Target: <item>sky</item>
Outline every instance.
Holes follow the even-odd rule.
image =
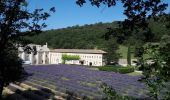
[[[123,8],[121,3],[118,3],[116,6],[108,8],[108,7],[103,5],[98,8],[95,6],[91,6],[89,2],[88,2],[81,7],[77,5],[76,5],[75,1],[77,0],[28,0],[29,5],[28,8],[31,12],[34,9],[38,8],[42,8],[47,11],[52,7],[55,7],[56,11],[56,12],[51,15],[45,22],[48,26],[47,26],[46,30],[53,29],[65,28],[69,26],[80,25],[80,26],[86,24],[92,24],[100,22],[106,23],[107,22],[120,21],[125,19],[127,17],[123,15],[123,12],[124,8]],[[169,4],[169,6],[167,10],[170,12],[170,0],[161,0],[164,2]]]

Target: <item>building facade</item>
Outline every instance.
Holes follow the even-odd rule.
[[[47,44],[42,46],[40,45],[31,44],[27,46],[31,48],[31,50],[32,51],[28,52],[23,49],[25,48],[19,47],[18,54],[19,52],[19,57],[24,61],[30,61],[31,64],[49,64],[49,54],[50,50],[47,46]]]
[[[25,61],[30,61],[31,64],[61,64],[62,62],[62,55],[64,54],[69,55],[78,56],[81,58],[78,60],[72,60],[66,61],[66,64],[73,64],[80,65],[97,66],[101,66],[105,65],[104,55],[107,53],[101,50],[91,49],[54,49],[50,50],[47,45],[48,44],[41,46],[42,45],[38,45],[30,44],[32,45],[28,45],[33,49],[33,48],[35,49],[36,47],[36,51],[33,51],[29,53],[25,52],[20,46],[19,51],[19,57]]]
[[[78,60],[74,60],[66,61],[66,64],[73,64],[82,65],[97,66],[101,66],[105,65],[104,56],[105,53],[107,53],[101,50],[85,49],[54,49],[56,50],[51,50],[49,54],[50,60],[48,61],[52,64],[57,64],[62,63],[62,55],[64,54],[69,55],[78,56],[81,58]]]

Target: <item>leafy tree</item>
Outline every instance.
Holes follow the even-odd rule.
[[[71,55],[63,54],[62,57],[62,62],[64,65],[66,61],[73,60],[79,60],[80,58],[80,56],[76,55]]]
[[[127,61],[128,65],[131,65],[131,46],[129,44],[127,54]]]
[[[170,52],[169,54],[170,46],[170,40],[169,36],[165,38],[169,38],[168,41],[164,40],[164,37],[163,37],[161,42],[160,43],[152,44],[154,43],[149,44],[144,47],[144,53],[143,51],[142,55],[146,54],[150,56],[147,57],[141,56],[140,66],[141,66],[143,70],[143,74],[145,76],[141,79],[145,82],[148,87],[152,97],[157,100],[161,98],[165,99],[166,100],[170,99],[169,91],[170,87],[168,86],[170,81],[170,63],[169,65],[170,57]]]
[[[5,53],[4,51],[2,55],[1,53],[0,60],[0,80],[1,78],[0,83],[0,93],[2,93],[3,89],[4,84],[5,86],[9,84],[11,82],[17,81],[22,78],[22,75],[21,75],[23,71],[22,64],[22,63],[21,59],[18,58],[17,49],[17,48],[12,45],[9,44],[7,45],[11,47],[9,47],[5,49]]]
[[[22,46],[20,45],[25,44],[29,41],[23,40],[23,36],[28,35],[33,35],[36,33],[40,33],[42,28],[46,27],[45,23],[43,21],[47,19],[50,15],[46,12],[43,12],[43,9],[35,9],[35,11],[31,12],[27,10],[27,8],[28,4],[27,4],[26,0],[0,0],[0,97],[1,97],[3,89],[3,87],[7,85],[12,82],[14,82],[20,79],[22,74],[22,63],[20,59],[19,59],[17,55],[18,55],[17,50],[17,46]],[[50,11],[54,11],[56,9],[52,8],[51,7]]]
[[[104,46],[104,49],[107,53],[105,58],[107,63],[107,64],[116,63],[117,63],[118,59],[120,55],[116,52],[119,48],[119,46],[117,42],[116,43],[115,39],[112,39],[108,40]]]

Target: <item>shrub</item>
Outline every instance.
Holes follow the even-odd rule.
[[[120,73],[124,74],[134,72],[134,68],[132,67],[121,67],[123,68],[119,68],[118,71]]]
[[[99,67],[97,68],[101,71],[110,71],[117,72],[123,74],[134,72],[134,67],[130,66],[125,67],[115,66],[101,66],[103,67]]]
[[[62,57],[62,63],[65,64],[66,62],[66,60],[79,60],[80,58],[80,56],[76,55],[71,55],[63,54]]]

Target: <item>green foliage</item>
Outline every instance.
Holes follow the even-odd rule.
[[[119,45],[119,49],[116,51],[120,54],[120,58],[122,58],[126,59],[127,57],[127,47],[122,45]]]
[[[115,22],[111,23],[97,23],[93,25],[86,25],[77,27],[77,26],[70,27],[62,29],[54,30],[49,30],[35,36],[25,37],[34,43],[37,44],[44,44],[48,41],[48,45],[52,48],[56,48],[73,49],[99,49],[103,50],[107,52],[106,59],[109,64],[111,61],[115,61],[119,58],[119,54],[115,51],[118,49],[118,45],[114,38],[113,38],[109,40],[105,40],[103,36],[104,36],[107,31],[107,27],[116,27],[118,26],[118,22]],[[73,38],[70,38],[71,37]]]
[[[134,72],[134,67],[128,66],[128,67],[114,66],[102,66],[97,68],[102,71],[110,71],[117,72],[123,74]]]
[[[1,70],[0,74],[2,78],[3,76],[3,82],[5,86],[9,84],[10,82],[14,82],[20,79],[22,74],[23,69],[22,66],[22,61],[18,56],[17,49],[13,49],[16,48],[11,46],[10,48],[6,49],[5,50],[7,51],[2,53],[4,54],[1,54],[0,59],[0,67],[1,65],[0,70]],[[4,66],[6,67],[1,67]]]
[[[151,30],[149,31],[153,33],[151,34],[154,34],[152,39],[150,38],[150,34],[147,32],[141,30],[140,32],[132,32],[133,34],[131,37],[131,39],[128,39],[131,34],[127,35],[128,33],[125,35],[120,32],[116,33],[117,35],[112,38],[110,36],[111,40],[106,41],[103,36],[108,32],[107,28],[109,27],[113,28],[118,27],[118,22],[108,23],[98,23],[91,25],[87,25],[76,27],[78,26],[69,27],[61,29],[44,31],[40,34],[39,34],[32,36],[27,37],[27,39],[33,43],[38,44],[45,44],[47,41],[50,48],[52,48],[79,49],[93,49],[95,48],[104,50],[108,52],[108,59],[106,60],[111,60],[111,59],[115,60],[120,57],[123,58],[127,58],[127,49],[128,43],[131,43],[132,50],[131,50],[133,53],[133,48],[140,48],[140,45],[143,45],[145,40],[150,39],[147,41],[152,41],[156,42],[160,41],[161,37],[166,34],[170,34],[167,31],[169,30],[164,27],[165,22],[161,21],[154,21],[153,19],[149,21],[149,26],[148,26]],[[122,37],[126,39],[126,40],[118,49],[117,45],[118,45],[115,37]],[[135,49],[135,54],[136,52],[136,50],[143,50],[141,49]],[[116,53],[114,53],[115,49],[117,50]],[[134,58],[133,54],[132,53],[132,58]],[[113,48],[113,51],[109,49]],[[114,55],[109,55],[112,53]]]
[[[21,45],[24,46],[28,43],[28,40],[24,39],[23,37],[27,35],[33,35],[36,33],[40,33],[43,28],[47,26],[46,25],[43,21],[47,19],[50,16],[49,13],[45,12],[43,12],[43,9],[36,9],[33,11],[29,11],[27,8],[28,5],[27,0],[0,0],[0,46],[0,100],[1,98],[2,91],[4,86],[9,84],[10,82],[14,82],[20,79],[22,74],[22,66],[21,61],[18,57],[17,50],[18,45],[21,46]],[[49,10],[51,11],[54,12],[54,8],[53,8]]]
[[[127,57],[127,61],[128,65],[131,65],[131,46],[129,44],[128,48]]]
[[[110,62],[117,62],[120,56],[119,52],[118,54],[117,51],[119,49],[119,45],[118,44],[113,37],[112,39],[108,40],[106,44],[105,43],[105,48],[103,48],[105,52],[106,50],[107,53],[105,57],[107,63],[105,64],[109,64],[108,65],[112,63]]]
[[[134,72],[134,67],[122,67],[118,69],[118,72],[122,74],[124,74]]]
[[[9,85],[9,83],[18,81],[23,78],[22,75],[23,77],[23,72],[22,61],[18,56],[17,49],[12,45],[8,45],[9,47],[3,50],[6,50],[4,51],[1,50],[0,55],[0,93],[1,93],[2,93],[3,89],[3,87]],[[3,95],[1,94],[0,95]],[[1,100],[1,97],[0,98]]]
[[[86,25],[77,27],[73,26],[74,27],[69,27],[61,29],[52,30],[44,31],[43,33],[33,36],[27,37],[29,40],[36,44],[46,44],[44,43],[48,42],[48,44],[51,48],[55,48],[72,49],[92,49],[97,48],[101,49],[106,47],[107,41],[104,40],[103,36],[107,31],[106,27],[116,27],[118,26],[117,22],[112,22],[114,23],[97,23],[93,25]]]
[[[150,56],[148,58],[144,58],[142,55],[140,58],[140,66],[143,70],[143,74],[144,76],[143,80],[146,85],[148,86],[151,96],[152,97],[157,100],[160,98],[162,98],[166,100],[170,99],[169,91],[170,87],[168,87],[170,80],[170,51],[170,38],[166,40],[165,41],[163,36],[163,39],[161,42],[156,44],[149,44],[144,47],[144,50],[143,55],[146,54]]]
[[[105,5],[109,7],[117,5],[115,4],[120,1],[123,5],[124,9],[124,13],[123,14],[127,17],[119,26],[118,30],[121,31],[121,35],[119,31],[118,33],[113,29],[111,29],[115,31],[110,31],[110,36],[114,36],[119,37],[119,38],[120,41],[125,40],[129,40],[127,39],[132,37],[132,36],[136,38],[136,40],[149,41],[155,37],[155,33],[158,33],[157,29],[166,29],[164,28],[160,28],[165,26],[164,24],[160,25],[160,27],[156,26],[159,24],[149,24],[156,20],[157,22],[158,20],[157,16],[162,16],[163,11],[167,9],[168,4],[165,3],[160,0],[145,0],[147,1],[135,0],[131,1],[127,0],[77,0],[76,4],[77,3],[80,7],[81,6],[88,1],[90,1],[92,5],[99,7],[102,5]],[[156,27],[154,31],[152,30],[151,29],[152,25],[155,25]],[[164,32],[160,31],[158,31],[162,33]],[[157,36],[159,36],[158,34]],[[164,31],[165,33],[165,30]],[[154,32],[155,31],[157,32]]]
[[[76,55],[71,55],[63,54],[62,57],[62,63],[65,64],[67,62],[65,61],[72,60],[79,60],[80,58],[80,56]]]

